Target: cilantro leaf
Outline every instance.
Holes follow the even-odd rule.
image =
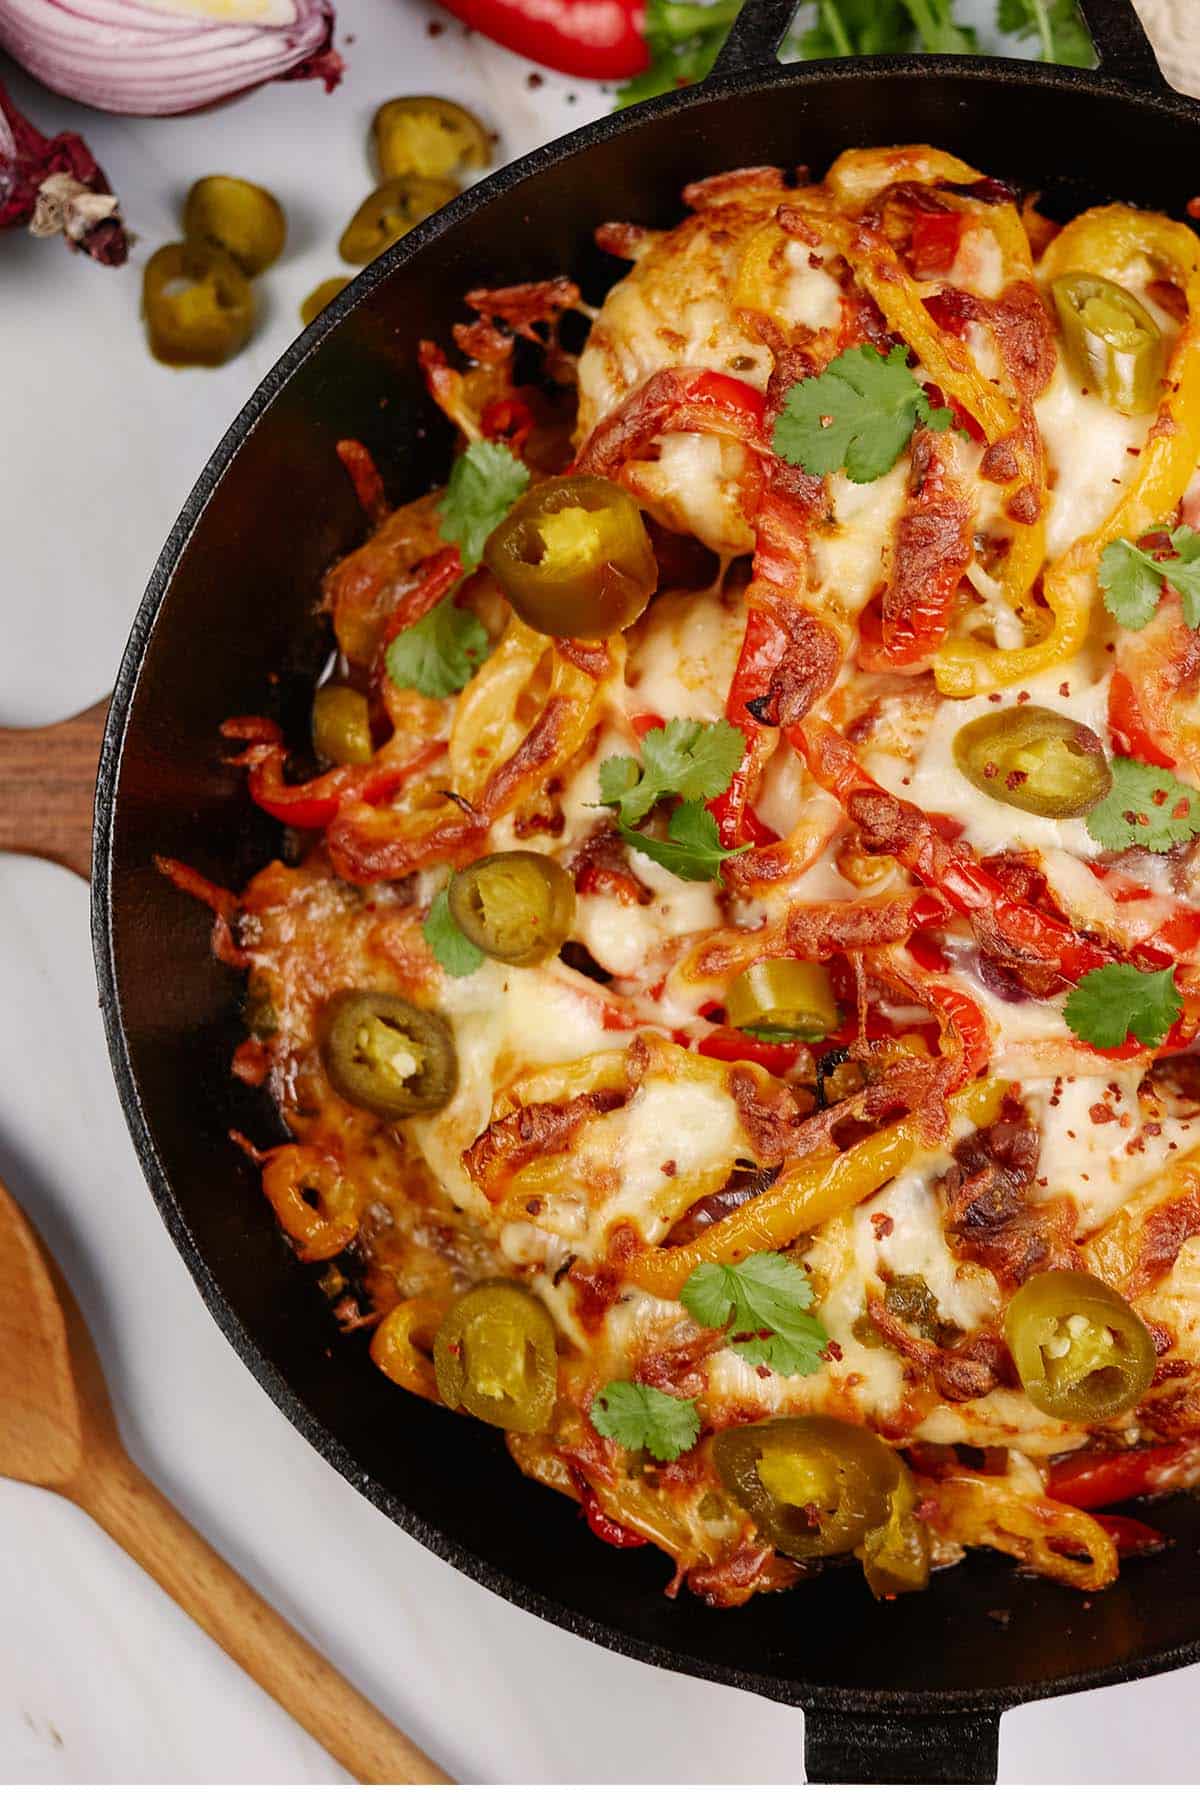
[[[1167,584],[1179,594],[1184,621],[1192,629],[1200,628],[1200,533],[1185,524],[1171,533],[1171,544],[1177,556],[1162,566]]]
[[[996,20],[998,30],[1020,38],[1036,36],[1039,43],[1039,55],[1042,62],[1088,67],[1093,65],[1095,58],[1091,39],[1073,0],[998,0]]]
[[[704,79],[711,70],[741,6],[741,0],[709,0],[708,4],[679,0],[648,0],[644,30],[650,66],[617,89],[617,109]]]
[[[528,469],[506,445],[487,440],[474,442],[455,460],[440,508],[440,534],[444,540],[458,544],[464,570],[471,571],[480,561],[486,539],[525,490],[531,477]]]
[[[1071,1031],[1082,1041],[1098,1049],[1119,1048],[1130,1034],[1146,1047],[1158,1047],[1182,1011],[1182,999],[1174,978],[1174,964],[1160,971],[1142,971],[1128,964],[1110,963],[1085,974],[1067,999],[1064,1016]]]
[[[601,1435],[613,1439],[629,1451],[644,1450],[659,1461],[671,1462],[693,1446],[700,1433],[699,1414],[693,1401],[675,1397],[651,1386],[626,1380],[610,1381],[596,1396],[589,1411],[592,1423]]]
[[[641,778],[641,768],[633,756],[608,757],[600,764],[599,777],[601,803],[605,805],[618,805]]]
[[[813,475],[825,475],[843,468],[851,481],[861,484],[876,480],[892,468],[919,422],[941,431],[950,427],[954,417],[948,408],[932,408],[925,393],[907,366],[908,350],[896,344],[885,358],[872,346],[856,346],[835,357],[821,374],[793,383],[774,427],[772,446],[776,454]]]
[[[682,1303],[697,1323],[727,1330],[730,1336],[729,1347],[754,1365],[762,1363],[784,1376],[812,1374],[819,1369],[828,1334],[812,1313],[813,1293],[805,1272],[779,1251],[756,1252],[737,1265],[700,1264],[690,1275],[681,1292]]]
[[[721,846],[717,822],[700,800],[688,800],[680,803],[671,816],[665,841],[619,825],[620,835],[632,848],[641,851],[670,872],[686,880],[706,881],[722,879],[721,865],[729,857],[740,853],[745,845],[726,849]]]
[[[449,908],[448,887],[443,887],[431,903],[427,916],[422,925],[422,935],[437,960],[449,975],[456,977],[464,977],[475,973],[485,961],[484,953],[466,937],[454,920]]]
[[[462,690],[489,651],[486,629],[472,612],[457,607],[449,596],[418,621],[400,632],[387,647],[385,659],[388,676],[396,686],[412,688],[429,698],[444,699]]]
[[[745,738],[740,729],[723,720],[711,724],[689,719],[674,719],[647,732],[641,744],[644,768],[639,772],[635,760],[628,757],[605,759],[600,768],[601,797],[604,803],[618,805],[620,825],[636,825],[663,796],[677,794],[686,800],[705,800],[724,793],[745,750]]]
[[[1200,835],[1200,791],[1179,781],[1172,772],[1127,757],[1112,758],[1112,787],[1103,800],[1085,818],[1089,834],[1107,849],[1117,851],[1137,846],[1160,853]]]
[[[1164,526],[1155,529],[1168,536],[1174,556],[1164,557],[1143,549],[1124,537],[1106,545],[1099,563],[1099,584],[1107,610],[1127,629],[1141,629],[1151,620],[1167,585],[1178,593],[1185,622],[1192,629],[1200,628],[1200,533],[1185,524],[1168,533]]]

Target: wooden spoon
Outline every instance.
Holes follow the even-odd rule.
[[[122,1445],[95,1347],[74,1297],[9,1193],[0,1182],[0,1475],[52,1489],[81,1507],[260,1685],[349,1772],[364,1783],[447,1784],[453,1780],[400,1732],[222,1560],[132,1462]]]

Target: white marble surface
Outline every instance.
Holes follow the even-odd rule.
[[[411,1542],[330,1471],[275,1411],[209,1320],[148,1199],[116,1105],[96,1011],[83,884],[55,869],[0,857],[0,1170],[58,1254],[98,1336],[130,1447],[187,1515],[376,1701],[463,1781],[784,1783],[799,1777],[802,1720],[765,1701],[640,1667],[570,1638],[494,1599]],[[300,297],[338,266],[332,243],[369,181],[361,141],[374,103],[393,91],[441,90],[471,105],[501,129],[510,155],[607,106],[605,96],[553,78],[530,90],[525,65],[477,41],[426,35],[427,9],[413,0],[340,0],[351,75],[331,100],[306,85],[279,86],[198,119],[131,122],[79,116],[143,237],[133,268],[113,274],[11,234],[0,252],[0,540],[5,545],[0,721],[42,722],[91,702],[108,686],[148,569],[194,474],[236,408],[290,338]],[[194,1629],[130,1562],[63,1501],[0,1480],[0,1782],[314,1782],[344,1779],[334,1765]],[[269,324],[249,353],[222,372],[168,373],[148,361],[136,321],[139,258],[173,233],[174,207],[193,176],[222,166],[268,183],[289,207],[294,243],[269,281]],[[1024,1709],[1004,1722],[1000,1774],[1006,1782],[1170,1782],[1190,1777],[1200,1670]],[[66,103],[38,95],[37,115],[53,128],[73,121]]]

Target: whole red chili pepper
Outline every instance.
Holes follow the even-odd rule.
[[[504,47],[546,67],[568,75],[601,80],[625,80],[647,69],[649,58],[645,37],[645,8],[641,0],[441,0],[445,8],[464,23]]]

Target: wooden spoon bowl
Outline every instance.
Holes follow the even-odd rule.
[[[74,1296],[5,1186],[0,1182],[0,1475],[57,1492],[84,1509],[262,1687],[359,1781],[385,1784],[448,1784],[452,1779],[401,1733],[224,1562],[131,1461],[120,1439],[98,1355]]]

